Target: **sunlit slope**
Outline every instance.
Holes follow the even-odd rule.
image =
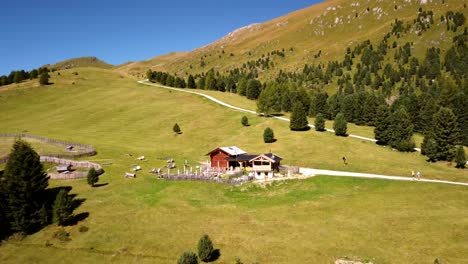
[[[414,42],[414,54],[419,57],[423,55],[427,48],[433,46],[445,49],[451,42],[453,36],[452,32],[446,30],[446,24],[440,22],[440,17],[448,11],[461,12],[468,16],[464,1],[459,0],[447,1],[431,1],[399,0],[395,1],[331,0],[286,15],[263,23],[249,25],[234,31],[209,45],[184,53],[172,53],[134,64],[128,64],[117,68],[124,72],[134,74],[142,74],[149,68],[176,73],[180,76],[185,76],[189,73],[201,73],[213,68],[221,73],[234,68],[241,68],[246,61],[255,60],[274,51],[284,51],[285,57],[275,56],[270,57],[276,66],[264,72],[260,72],[261,78],[267,78],[273,76],[281,70],[290,70],[302,69],[305,63],[313,63],[326,62],[332,60],[342,61],[346,48],[365,40],[380,41],[384,35],[391,31],[392,23],[397,19],[407,22],[411,22],[417,17],[419,10],[434,12],[435,25],[420,36],[415,31],[395,41],[402,43],[409,42]]]

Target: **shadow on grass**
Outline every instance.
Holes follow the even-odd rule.
[[[93,188],[94,187],[97,188],[105,186],[106,186],[110,183],[104,183],[100,184],[94,184]]]
[[[211,254],[210,258],[208,262],[213,262],[217,260],[218,260],[221,255],[220,250],[218,249],[214,249]]]
[[[72,218],[68,220],[66,224],[68,226],[72,226],[77,224],[81,221],[82,221],[88,217],[89,217],[89,213],[87,212],[82,212],[84,213],[80,213],[71,217]]]

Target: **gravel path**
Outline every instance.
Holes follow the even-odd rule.
[[[253,114],[257,114],[257,112],[251,110],[245,109],[228,104],[213,97],[202,93],[192,91],[184,89],[170,87],[158,84],[148,82],[147,80],[141,80],[143,81],[138,81],[138,83],[146,85],[158,87],[173,90],[187,93],[194,94],[204,97],[212,101],[229,108],[239,111]],[[350,137],[373,142],[376,142],[376,140],[372,138],[369,138],[357,135],[349,134],[348,136]],[[273,118],[284,121],[288,122],[290,121],[288,118],[276,116],[272,116],[271,118]],[[334,133],[335,131],[331,129],[326,129],[327,133],[328,132]],[[314,128],[314,125],[310,124],[309,123],[309,127]],[[415,150],[419,151],[421,150],[417,149]]]
[[[322,175],[348,177],[372,178],[393,180],[408,181],[413,181],[413,179],[409,177],[396,176],[392,176],[373,174],[359,173],[339,171],[322,170],[307,168],[300,168],[300,172],[305,176]],[[229,108],[243,112],[254,114],[258,114],[254,111],[245,109],[228,104],[213,97],[205,94],[188,90],[177,88],[170,87],[148,82],[147,80],[141,80],[143,81],[138,81],[138,83],[182,92],[199,95],[219,104]],[[448,184],[468,186],[468,183],[455,182],[449,181],[437,180],[425,179],[421,179],[417,181],[426,182],[441,183]],[[349,137],[373,142],[377,141],[374,139],[350,134]],[[288,118],[274,116],[273,118],[289,122]],[[334,130],[331,129],[327,129],[328,132],[334,133]],[[314,125],[309,124],[310,128],[314,128]],[[414,149],[417,151],[420,151],[419,147]]]
[[[376,174],[360,173],[341,171],[323,170],[308,168],[300,168],[299,171],[302,174],[307,177],[318,175],[336,176],[341,177],[353,177],[364,178],[385,179],[389,180],[408,181],[415,181],[422,182],[439,183],[457,185],[468,186],[468,183],[457,182],[440,180],[425,179],[421,178],[420,180],[415,180],[411,177],[395,176],[382,175]]]

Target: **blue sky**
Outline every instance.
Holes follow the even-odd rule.
[[[71,58],[85,56],[95,56],[114,65],[130,61],[142,60],[173,51],[188,51],[207,44],[240,27],[253,23],[265,21],[314,4],[320,0],[297,0],[293,1],[265,0],[247,0],[225,1],[203,0],[199,1],[181,0],[164,1],[146,0],[121,1],[85,0],[68,1],[60,0],[27,0],[25,1],[4,1],[1,6],[0,25],[2,25],[2,37],[0,43],[0,75],[7,74],[12,70],[37,68],[47,63],[54,63]]]

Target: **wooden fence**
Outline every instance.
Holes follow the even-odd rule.
[[[72,146],[78,150],[76,152],[72,152],[68,154],[58,153],[60,154],[52,153],[42,153],[45,155],[50,157],[63,158],[77,158],[82,157],[93,156],[97,154],[96,150],[91,146],[85,144],[69,142],[57,140],[39,136],[26,134],[4,133],[0,133],[0,137],[28,138],[33,139],[52,144],[61,145],[65,147]],[[4,157],[0,157],[0,164],[5,164],[8,160],[8,156]]]
[[[70,165],[74,167],[89,168],[95,168],[97,176],[105,172],[104,171],[101,166],[101,165],[94,163],[86,161],[76,161],[47,156],[40,156],[40,161],[45,162],[54,163],[62,165]],[[87,177],[87,172],[77,172],[74,171],[66,173],[47,173],[51,179],[76,179],[83,178]]]
[[[167,180],[176,181],[196,181],[213,182],[225,184],[235,185],[239,185],[252,180],[254,178],[245,176],[239,178],[233,179],[224,179],[217,177],[206,176],[202,174],[197,174],[191,173],[193,174],[177,174],[171,175],[165,174],[159,175],[163,178]]]

